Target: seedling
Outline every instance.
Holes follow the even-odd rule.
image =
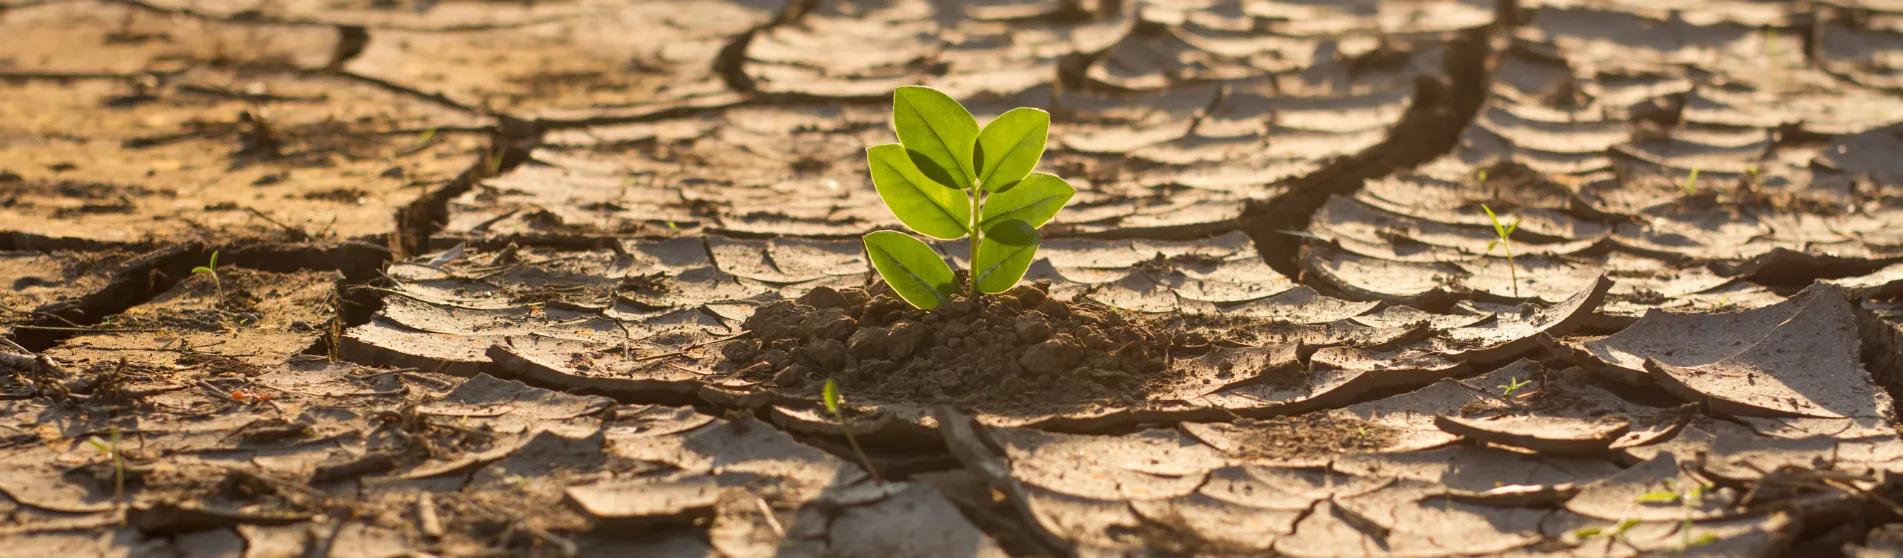
[[[968,111],[950,96],[929,87],[905,86],[894,92],[893,124],[900,143],[875,146],[867,150],[869,171],[878,195],[903,225],[920,234],[945,241],[969,237],[968,296],[1006,291],[1023,278],[1042,240],[1037,229],[1050,221],[1075,193],[1074,187],[1055,175],[1033,171],[1043,154],[1048,134],[1049,114],[1036,108],[1013,108],[981,128]],[[946,304],[957,290],[955,275],[943,258],[926,243],[904,232],[879,231],[864,235],[865,250],[881,277],[909,304],[927,310]]]
[[[204,266],[197,266],[192,269],[192,274],[197,275],[202,274],[207,275],[214,281],[215,292],[217,296],[217,300],[223,300],[221,282],[217,272],[217,262],[219,251],[214,251],[210,257],[208,264]]]
[[[1696,194],[1696,181],[1700,171],[1700,168],[1694,167],[1691,171],[1683,186],[1686,195],[1691,196]]]
[[[1516,377],[1510,377],[1508,384],[1496,386],[1502,389],[1502,397],[1511,397],[1513,393],[1532,383],[1530,380],[1521,380]]]
[[[1510,236],[1522,221],[1517,217],[1510,223],[1503,225],[1495,213],[1483,203],[1483,210],[1487,213],[1498,238],[1488,244],[1487,250],[1489,254],[1496,245],[1503,248],[1509,261],[1510,279],[1512,283],[1513,295],[1519,297],[1517,289],[1517,271],[1510,243]]]
[[[874,480],[883,483],[882,479],[868,457],[857,443],[841,410],[841,397],[835,381],[829,378],[825,383],[823,389],[823,401],[826,408],[840,424],[841,429],[851,448],[866,470],[873,476]]]
[[[125,465],[120,448],[121,442],[121,431],[115,426],[111,431],[110,443],[95,436],[90,437],[87,442],[103,456],[108,457],[113,461],[114,481],[114,499],[115,503],[123,502],[123,498],[125,474]]]

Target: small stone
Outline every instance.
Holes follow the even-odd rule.
[[[844,308],[848,306],[848,302],[845,296],[838,291],[826,286],[818,286],[795,300],[799,303],[820,309],[829,308]]]
[[[760,352],[757,357],[758,361],[776,368],[786,365],[791,361],[791,354],[784,350],[775,348]]]
[[[806,316],[798,327],[812,339],[824,339],[845,340],[856,330],[858,321],[839,308],[826,308],[817,310]]]
[[[1075,366],[1079,356],[1077,348],[1056,340],[1048,340],[1027,348],[1017,361],[1030,375],[1047,376],[1061,374]]]
[[[839,291],[846,303],[846,307],[858,307],[867,306],[871,298],[865,290],[861,289],[848,289],[844,291]]]
[[[915,322],[903,321],[892,326],[886,340],[887,355],[894,361],[902,361],[912,356],[920,345],[931,332],[926,325]]]
[[[818,368],[828,371],[835,371],[841,369],[847,357],[846,345],[837,339],[823,339],[813,343],[806,348],[805,352],[808,357]]]
[[[794,387],[803,383],[811,370],[802,365],[795,364],[795,365],[784,368],[774,375],[772,379],[773,383],[781,387]]]
[[[1048,322],[1040,315],[1025,315],[1016,319],[1014,327],[1016,336],[1021,343],[1032,344],[1041,342],[1049,338],[1052,333],[1052,329]]]
[[[721,348],[721,355],[730,362],[749,362],[759,355],[761,349],[760,342],[755,339],[738,339],[724,344]]]
[[[1034,308],[1039,306],[1047,300],[1047,291],[1027,285],[1018,285],[1002,294],[1015,300],[1024,308]],[[1039,284],[1048,284],[1043,281]]]
[[[865,327],[857,330],[849,338],[846,345],[851,356],[861,359],[883,356],[887,355],[887,338],[889,334],[889,328]]]
[[[800,336],[800,324],[805,320],[810,309],[789,301],[781,300],[762,306],[742,324],[744,328],[754,332],[761,340],[773,340]]]
[[[1068,307],[1062,303],[1055,300],[1046,299],[1035,308],[1054,319],[1063,319],[1069,317],[1070,313]]]

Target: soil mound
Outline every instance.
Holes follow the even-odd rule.
[[[722,354],[746,376],[767,380],[786,391],[817,392],[827,377],[836,378],[844,392],[864,402],[865,398],[972,406],[1033,408],[1141,402],[1147,387],[1163,377],[1174,349],[1207,345],[1198,334],[1171,333],[1164,327],[1100,304],[1082,301],[1068,302],[1049,297],[1047,283],[976,298],[960,298],[932,312],[913,308],[885,289],[866,290],[819,287],[796,300],[775,302],[762,307],[744,324],[757,338],[726,345]]]

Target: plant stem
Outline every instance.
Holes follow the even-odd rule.
[[[979,293],[977,285],[976,267],[981,239],[981,231],[979,226],[981,219],[981,201],[982,191],[978,185],[974,184],[971,191],[970,202],[970,224],[969,231],[970,245],[968,267],[969,296],[973,298],[977,297]]]
[[[1511,250],[1510,243],[1503,243],[1506,254],[1509,259],[1509,266],[1510,278],[1513,295],[1517,298],[1519,297],[1517,289],[1517,270]]]
[[[877,483],[883,484],[884,482],[881,476],[870,460],[868,455],[863,451],[857,442],[845,420],[843,414],[835,415],[841,426],[841,431],[845,436],[851,448],[860,460],[862,465]]]

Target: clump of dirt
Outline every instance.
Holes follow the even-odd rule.
[[[770,381],[784,391],[817,393],[825,378],[835,378],[846,393],[861,401],[872,399],[930,404],[947,403],[1004,413],[1016,410],[1029,413],[1094,404],[1121,405],[1144,401],[1147,390],[1162,381],[1174,349],[1200,344],[1159,324],[1127,316],[1096,303],[1061,301],[1048,296],[1046,283],[975,298],[958,298],[934,311],[917,310],[889,292],[819,287],[796,300],[766,304],[744,323],[756,338],[723,346],[723,356],[745,376]]]

